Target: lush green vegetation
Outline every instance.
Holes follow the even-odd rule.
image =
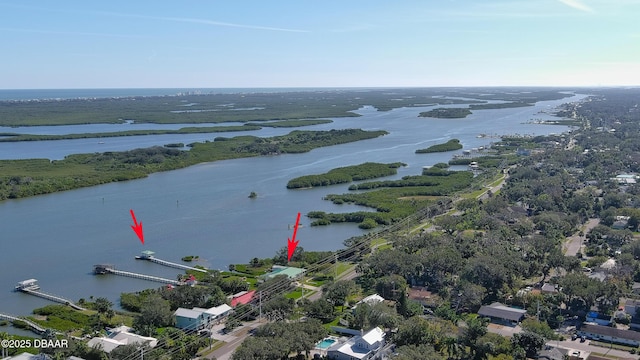
[[[191,151],[185,151],[161,147],[156,147],[120,152],[112,152],[71,155],[60,161],[51,161],[44,159],[20,160],[0,160],[0,200],[11,198],[19,198],[101,184],[111,182],[142,178],[153,172],[164,171],[182,168],[199,163],[227,159],[286,153],[300,153],[309,151],[315,148],[374,138],[387,133],[383,131],[365,131],[358,129],[323,131],[293,131],[287,135],[265,138],[250,136],[241,136],[219,141],[191,144]]]
[[[399,162],[386,164],[380,163],[367,162],[362,164],[337,168],[333,169],[326,173],[315,175],[308,175],[295,178],[291,180],[287,183],[287,188],[291,189],[300,188],[305,188],[331,185],[369,179],[393,175],[397,173],[396,168],[407,165]]]
[[[423,149],[419,149],[414,152],[418,154],[425,153],[444,152],[458,150],[463,148],[463,146],[458,139],[451,139],[445,143],[433,145],[427,148]]]
[[[258,93],[214,94],[138,97],[56,100],[20,101],[0,101],[0,126],[25,126],[106,123],[122,123],[128,119],[137,122],[170,123],[206,123],[312,119],[351,116],[358,116],[351,111],[370,104],[382,112],[399,107],[414,107],[429,104],[480,104],[490,100],[533,103],[537,101],[559,99],[571,96],[552,89],[542,89],[531,91],[495,88],[470,90],[458,89],[415,88],[411,89],[375,89],[364,91],[313,91]]]
[[[91,138],[101,138],[127,136],[157,135],[178,134],[209,133],[260,130],[262,127],[251,125],[237,126],[186,127],[176,130],[134,130],[114,132],[98,133],[85,133],[57,135],[38,135],[26,134],[4,133],[0,133],[0,136],[9,136],[6,138],[0,138],[0,142],[32,141],[47,140],[65,140]]]
[[[367,229],[373,227],[372,219],[376,224],[383,224],[387,225],[399,220],[431,204],[433,196],[445,196],[468,187],[474,176],[468,172],[447,172],[446,176],[407,176],[400,180],[369,182],[351,186],[350,190],[385,188],[385,189],[354,194],[328,195],[326,199],[338,204],[350,203],[373,208],[376,212],[364,211],[345,213],[327,213],[320,211],[309,212],[307,216],[313,219],[312,226],[325,225],[341,222],[357,222],[361,228]]]
[[[473,110],[497,109],[520,107],[532,106],[534,104],[533,103],[521,101],[516,101],[518,102],[497,103],[493,104],[473,104],[469,105],[469,108]]]
[[[283,121],[261,122],[253,122],[250,124],[244,124],[250,127],[254,126],[267,127],[298,127],[315,125],[331,123],[334,121],[326,119],[314,119],[312,120],[289,120]]]
[[[425,112],[421,112],[418,117],[446,118],[444,119],[463,118],[473,113],[467,108],[437,108]]]

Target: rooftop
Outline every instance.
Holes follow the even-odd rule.
[[[512,321],[519,321],[523,318],[526,313],[526,310],[509,307],[498,302],[495,302],[490,305],[486,305],[482,306],[478,312],[479,315],[509,320]]]
[[[253,291],[246,292],[246,291],[241,294],[240,293],[233,296],[231,300],[231,307],[235,307],[241,304],[246,304],[250,302],[253,298],[254,295],[256,291],[252,290]]]
[[[290,278],[295,278],[302,274],[306,271],[305,269],[293,267],[273,266],[272,271],[262,276],[268,279],[272,278],[278,275],[286,275]]]

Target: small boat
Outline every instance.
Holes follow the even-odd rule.
[[[97,143],[99,144],[105,144],[105,142],[104,141],[100,141],[100,142]]]

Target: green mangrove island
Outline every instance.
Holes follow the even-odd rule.
[[[287,153],[303,153],[319,147],[328,146],[374,138],[387,134],[387,131],[366,131],[359,129],[345,129],[343,130],[317,131],[295,130],[286,135],[264,138],[253,136],[241,136],[230,138],[217,137],[215,142],[198,143],[190,144],[191,149],[186,151],[158,146],[121,152],[111,152],[87,154],[76,154],[68,156],[63,160],[34,159],[20,160],[0,160],[0,200],[11,198],[20,198],[119,181],[141,178],[155,172],[179,169],[200,163],[220,160]]]
[[[0,136],[6,136],[6,138],[0,138],[0,142],[34,141],[45,140],[49,141],[54,140],[66,140],[92,138],[102,138],[126,136],[161,135],[172,134],[170,135],[203,133],[209,133],[259,130],[263,127],[299,127],[330,123],[333,122],[332,120],[318,119],[312,120],[289,120],[261,123],[255,123],[231,126],[188,127],[181,128],[177,130],[133,130],[112,132],[90,133],[84,133],[55,135],[51,134],[45,135],[6,133],[0,133]]]
[[[386,164],[382,163],[367,162],[362,164],[337,168],[333,169],[326,173],[322,174],[301,176],[290,180],[287,184],[287,188],[291,189],[317,187],[318,186],[326,186],[336,184],[346,183],[354,181],[371,179],[381,177],[393,175],[397,174],[397,168],[407,165],[400,162]]]
[[[425,153],[444,152],[458,150],[464,148],[458,139],[451,139],[445,143],[439,144],[434,145],[424,149],[419,149],[414,152],[417,154]]]
[[[437,108],[424,112],[420,112],[419,117],[445,118],[449,119],[456,118],[464,118],[468,115],[473,114],[470,110],[466,108]]]

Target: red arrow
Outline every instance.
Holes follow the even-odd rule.
[[[297,246],[299,242],[295,240],[299,223],[300,218],[300,214],[298,211],[297,218],[294,228],[293,237],[292,239],[288,239],[288,261],[290,261],[291,257],[292,257]]]
[[[142,222],[138,223],[137,221],[133,210],[130,210],[131,215],[133,219],[134,225],[131,225],[131,227],[137,235],[140,240],[143,245],[144,243],[144,237],[143,233]]]

